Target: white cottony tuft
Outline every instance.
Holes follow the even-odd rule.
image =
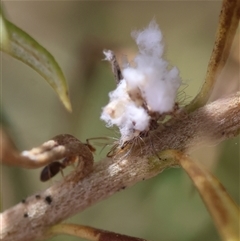
[[[163,44],[160,44],[160,43],[162,39],[162,34],[156,22],[154,21],[155,20],[151,21],[148,27],[142,31],[133,31],[131,35],[135,40],[139,48],[139,50],[140,54],[149,55],[161,56],[163,54],[164,48]]]
[[[138,45],[139,53],[134,60],[134,66],[128,66],[123,69],[123,78],[120,82],[115,90],[109,94],[110,100],[109,104],[103,108],[101,119],[107,122],[108,126],[116,125],[120,128],[122,142],[131,139],[142,131],[147,131],[149,127],[150,117],[148,112],[158,112],[160,115],[173,110],[175,102],[177,91],[181,83],[178,70],[176,67],[170,68],[168,62],[162,58],[164,50],[164,46],[161,42],[162,38],[162,34],[158,26],[155,21],[151,21],[148,27],[142,31],[134,31],[132,35]]]

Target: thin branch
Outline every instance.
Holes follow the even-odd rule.
[[[201,89],[197,96],[193,100],[190,104],[185,107],[186,111],[190,112],[206,104],[213,90],[214,85],[217,79],[217,78],[225,64],[229,55],[233,40],[238,27],[240,16],[240,0],[223,0],[221,12],[219,18],[219,23],[216,35],[214,47],[209,62],[204,84],[203,84]]]
[[[68,234],[74,236],[75,236],[86,239],[90,241],[141,241],[147,241],[147,240],[139,238],[124,235],[111,232],[86,226],[73,224],[67,223],[69,224],[63,223],[65,224],[60,224],[53,226],[49,231],[53,234]]]
[[[213,218],[215,224],[219,233],[224,241],[235,240],[239,240],[239,227],[240,209],[236,204],[231,198],[225,189],[220,182],[216,178],[197,162],[193,162],[189,157],[181,153],[173,151],[172,153],[193,181],[193,182],[200,194],[205,204]]]
[[[86,169],[92,170],[93,162],[93,156],[88,146],[80,141],[76,138],[68,134],[64,134],[56,136],[39,147],[33,149],[29,151],[24,151],[20,154],[6,133],[3,128],[0,127],[0,135],[1,161],[5,164],[17,166],[24,168],[32,169],[42,167],[47,165],[52,162],[63,158],[70,157],[75,157],[79,159],[87,160],[86,165],[90,167]]]
[[[166,149],[182,150],[187,150],[206,143],[206,139],[211,141],[216,144],[217,143],[235,136],[239,133],[240,127],[240,92],[224,99],[218,100],[197,110],[189,115],[183,115],[163,128],[152,133],[149,137],[145,138],[141,141],[130,142],[121,150],[117,151],[113,159],[107,157],[94,165],[92,172],[83,178],[79,178],[79,171],[70,173],[66,178],[44,191],[38,193],[26,199],[25,203],[20,203],[2,213],[0,217],[2,227],[0,235],[3,241],[10,241],[14,240],[23,241],[42,239],[49,237],[49,228],[58,223],[78,213],[121,190],[131,186],[142,180],[150,178],[162,172],[165,168],[178,165],[178,162],[160,153]],[[156,157],[155,152],[159,153],[159,158]]]

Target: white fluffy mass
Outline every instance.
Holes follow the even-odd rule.
[[[122,70],[123,78],[118,85],[116,89],[109,94],[110,100],[108,105],[103,108],[101,119],[107,123],[107,126],[118,125],[121,135],[121,140],[124,144],[125,140],[129,140],[143,131],[147,131],[149,127],[150,117],[148,113],[149,111],[161,114],[172,111],[175,103],[177,91],[181,83],[178,70],[176,67],[170,68],[168,62],[162,58],[164,47],[162,40],[162,34],[156,22],[154,20],[150,22],[148,27],[142,31],[133,31],[132,36],[138,45],[139,53],[134,60],[134,66],[127,66]]]

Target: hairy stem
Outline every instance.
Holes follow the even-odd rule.
[[[44,191],[38,193],[26,199],[25,203],[20,203],[2,213],[0,217],[1,223],[0,237],[5,241],[15,240],[22,241],[26,241],[42,239],[46,238],[50,235],[48,231],[52,226],[84,210],[94,204],[108,197],[121,190],[131,186],[142,180],[150,178],[162,172],[165,168],[178,165],[178,162],[160,153],[165,150],[170,149],[185,151],[206,143],[206,139],[216,143],[235,136],[239,133],[240,127],[240,92],[236,94],[226,98],[220,99],[197,110],[189,115],[183,115],[161,130],[156,131],[142,141],[131,143],[121,150],[112,158],[106,158],[95,164],[92,172],[87,175],[83,178],[79,178],[79,171],[73,172],[61,181]],[[159,157],[155,155],[157,152]]]

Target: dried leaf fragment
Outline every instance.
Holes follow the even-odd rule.
[[[203,200],[211,215],[219,233],[224,241],[235,241],[239,240],[240,220],[240,210],[239,208],[226,191],[222,184],[219,181],[219,180],[210,173],[203,167],[195,162],[185,155],[177,153],[176,155],[181,165],[187,173],[192,180],[194,184],[198,190]]]

